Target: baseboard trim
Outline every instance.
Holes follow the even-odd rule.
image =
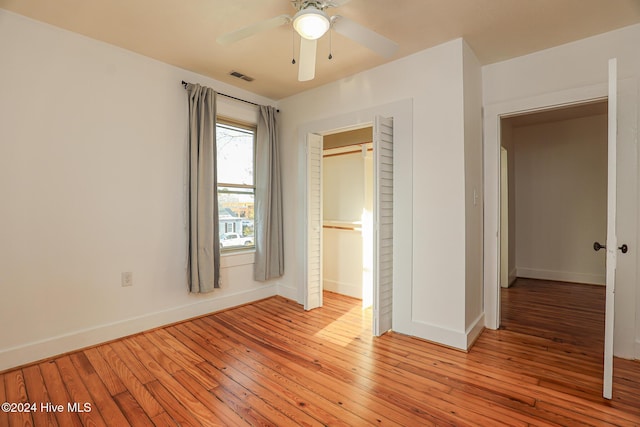
[[[636,360],[640,360],[640,340],[636,340],[635,342],[635,346],[634,359]]]
[[[565,282],[579,283],[601,285],[605,285],[605,276],[603,275],[586,274],[582,273],[558,271],[517,267],[516,272],[518,277],[535,279],[550,280]]]
[[[516,268],[515,268],[511,270],[508,275],[508,280],[509,288],[517,278],[517,273]]]
[[[409,335],[435,343],[463,351],[468,351],[469,349],[478,338],[484,329],[485,317],[485,313],[480,314],[464,332],[461,332],[422,322],[413,321],[409,330],[396,330],[397,332]]]
[[[277,289],[277,293],[278,295],[293,301],[300,303],[298,300],[298,289],[285,286],[279,285]]]
[[[394,331],[422,339],[434,343],[446,346],[455,349],[463,351],[467,351],[467,336],[465,332],[461,332],[424,322],[417,321],[413,320],[408,330],[394,328]]]
[[[354,285],[354,284],[331,280],[329,279],[323,279],[323,289],[329,291],[340,294],[349,296],[355,298],[362,299],[362,286]]]
[[[272,285],[264,285],[254,289],[204,300],[189,304],[118,321],[45,339],[6,349],[0,351],[0,372],[4,371],[17,366],[21,366],[62,354],[99,344],[155,328],[256,301],[276,295],[276,284]]]
[[[475,342],[477,340],[484,329],[485,317],[484,313],[480,314],[466,331],[466,350],[470,349]]]

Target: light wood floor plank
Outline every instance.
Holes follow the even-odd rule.
[[[107,425],[119,425],[126,426],[130,424],[122,412],[105,385],[97,374],[84,352],[78,352],[70,355],[70,359],[80,375],[81,379],[85,385],[97,409],[99,410]]]
[[[235,412],[216,397],[210,390],[206,390],[203,386],[183,371],[179,371],[173,377],[184,386],[195,397],[207,407],[211,409],[221,421],[225,425],[234,425],[234,426],[246,424],[246,422]]]
[[[52,404],[57,405],[62,405],[65,410],[54,413],[60,426],[71,426],[75,427],[83,425],[77,413],[67,411],[67,406],[71,399],[69,395],[64,381],[61,376],[55,361],[51,361],[38,364],[46,386],[48,394],[51,399]]]
[[[126,388],[128,393],[132,396],[137,403],[144,411],[147,416],[152,419],[165,411],[153,397],[140,381],[140,379],[130,370],[130,366],[123,361],[114,350],[111,345],[105,345],[97,348],[106,361],[107,361]]]
[[[37,410],[32,414],[34,425],[47,426],[58,426],[54,413],[45,409],[47,408],[46,403],[51,402],[46,386],[38,365],[31,365],[23,369],[26,389],[28,390],[28,400],[32,403],[36,403]],[[0,399],[3,403],[5,400]],[[43,403],[46,405],[43,407]],[[1,421],[0,425],[3,425]]]
[[[209,419],[217,421],[214,414],[174,379],[172,375],[180,370],[177,363],[172,361],[163,353],[151,344],[144,335],[140,335],[125,340],[126,344],[139,356],[141,360],[157,380],[148,384],[149,390],[160,403],[165,402],[179,402],[180,408],[173,408],[174,411],[172,415],[176,414],[191,422],[191,418],[197,419],[201,423]],[[169,408],[163,404],[165,411],[169,412]],[[214,422],[213,425],[222,425],[218,422]],[[168,397],[167,392],[172,396]],[[189,417],[185,417],[188,413]]]
[[[198,426],[202,425],[191,413],[188,408],[184,406],[182,401],[173,395],[171,391],[167,390],[159,381],[154,381],[147,384],[147,386],[155,398],[166,410],[166,412],[177,425]],[[212,422],[213,426],[216,423]]]
[[[58,358],[55,362],[59,370],[63,382],[69,394],[70,400],[64,404],[66,411],[69,404],[76,405],[79,417],[85,426],[92,425],[100,427],[107,425],[98,408],[95,402],[90,395],[82,380],[81,375],[74,366],[69,355]],[[90,410],[84,411],[86,404],[90,405]]]
[[[33,426],[32,408],[25,410],[19,409],[18,404],[22,404],[29,403],[26,387],[22,370],[20,369],[5,374],[5,386],[7,403],[8,402],[15,405],[15,408],[10,408],[9,417],[9,426]]]
[[[7,402],[6,392],[5,391],[5,387],[4,374],[0,374],[0,404],[6,402]],[[0,411],[0,426],[8,426],[9,424],[9,415],[8,413],[4,411]]]
[[[126,387],[108,363],[103,357],[98,348],[91,348],[84,351],[85,355],[91,364],[96,373],[98,374],[111,395],[114,396],[126,391]]]
[[[129,392],[125,391],[113,397],[122,412],[132,427],[150,427],[154,425],[144,410]]]

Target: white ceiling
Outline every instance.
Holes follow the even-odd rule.
[[[341,14],[397,42],[400,48],[394,57],[385,59],[339,34],[332,34],[332,60],[328,60],[329,46],[327,34],[319,41],[316,78],[308,82],[297,82],[297,66],[291,64],[293,43],[291,25],[276,28],[226,47],[218,45],[214,40],[220,35],[268,18],[283,14],[293,15],[295,11],[288,0],[0,0],[0,7],[42,21],[229,83],[275,100],[342,78],[459,37],[464,37],[484,65],[533,52],[640,22],[640,0],[353,0],[341,7],[328,9],[329,15]],[[233,69],[254,78],[254,82],[246,82],[228,75]],[[297,56],[299,42],[296,37],[295,50]]]

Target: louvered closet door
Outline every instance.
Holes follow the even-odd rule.
[[[393,282],[393,118],[376,117],[374,121],[374,139],[373,143],[374,161],[374,210],[375,214],[374,235],[374,316],[373,329],[374,335],[378,336],[392,329]]]
[[[304,308],[308,310],[322,306],[322,291],[323,285],[322,268],[322,219],[323,215],[322,200],[322,148],[323,140],[321,135],[309,134],[307,138],[307,250],[307,281],[305,289],[305,295]]]

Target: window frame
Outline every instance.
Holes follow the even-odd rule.
[[[253,156],[252,160],[253,164],[252,176],[253,184],[245,184],[223,183],[217,182],[216,195],[219,205],[220,203],[220,194],[226,194],[253,195],[254,205],[254,212],[253,225],[254,233],[253,244],[249,246],[220,247],[221,254],[237,252],[250,252],[255,251],[255,207],[256,185],[256,161],[257,139],[257,125],[223,116],[216,116],[216,127],[221,126],[225,126],[249,132],[253,137]],[[219,232],[219,236],[222,234],[227,233],[225,224],[225,229],[224,233]],[[231,231],[242,235],[241,231]],[[223,186],[226,190],[220,191]]]

